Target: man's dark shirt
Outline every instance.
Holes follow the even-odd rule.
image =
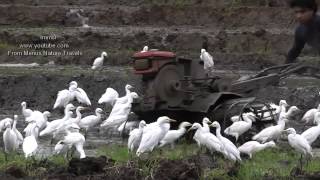
[[[291,63],[295,61],[295,60],[299,55],[304,47],[305,43],[309,45],[313,48],[320,52],[320,16],[316,15],[311,22],[307,25],[300,24],[296,29],[295,34],[294,44],[290,51],[289,50],[286,62],[287,63]]]

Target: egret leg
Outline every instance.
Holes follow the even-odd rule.
[[[300,171],[302,171],[302,155],[301,153],[300,160]]]
[[[174,149],[175,147],[174,143],[169,144],[171,145],[171,149]]]
[[[87,138],[87,129],[85,129],[85,133],[84,136],[86,140]]]
[[[72,160],[75,150],[75,149],[72,145],[71,152],[71,154],[70,155]]]
[[[53,138],[51,138],[50,143],[51,146],[54,142]]]
[[[66,159],[69,160],[69,147],[66,152]]]
[[[4,151],[5,159],[6,164],[8,161],[8,156],[7,158],[8,154]]]

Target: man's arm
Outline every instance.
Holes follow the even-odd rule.
[[[288,53],[286,60],[285,64],[286,63],[293,63],[300,54],[303,48],[304,48],[305,42],[304,38],[300,35],[299,29],[297,29],[297,31],[295,33],[295,37],[293,46]]]

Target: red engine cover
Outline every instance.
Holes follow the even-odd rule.
[[[132,57],[135,59],[141,59],[153,57],[158,57],[166,59],[169,58],[175,58],[176,56],[173,52],[165,51],[154,51],[150,50],[152,51],[140,52],[138,52],[133,55]]]

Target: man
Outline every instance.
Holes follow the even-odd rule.
[[[296,28],[295,33],[294,43],[293,46],[288,53],[286,61],[286,63],[293,63],[299,55],[306,44],[310,45],[313,48],[319,51],[320,53],[320,16],[316,15],[317,9],[317,4],[315,0],[291,0],[290,3],[290,7],[294,9],[295,15],[296,20],[299,22],[299,26]]]

